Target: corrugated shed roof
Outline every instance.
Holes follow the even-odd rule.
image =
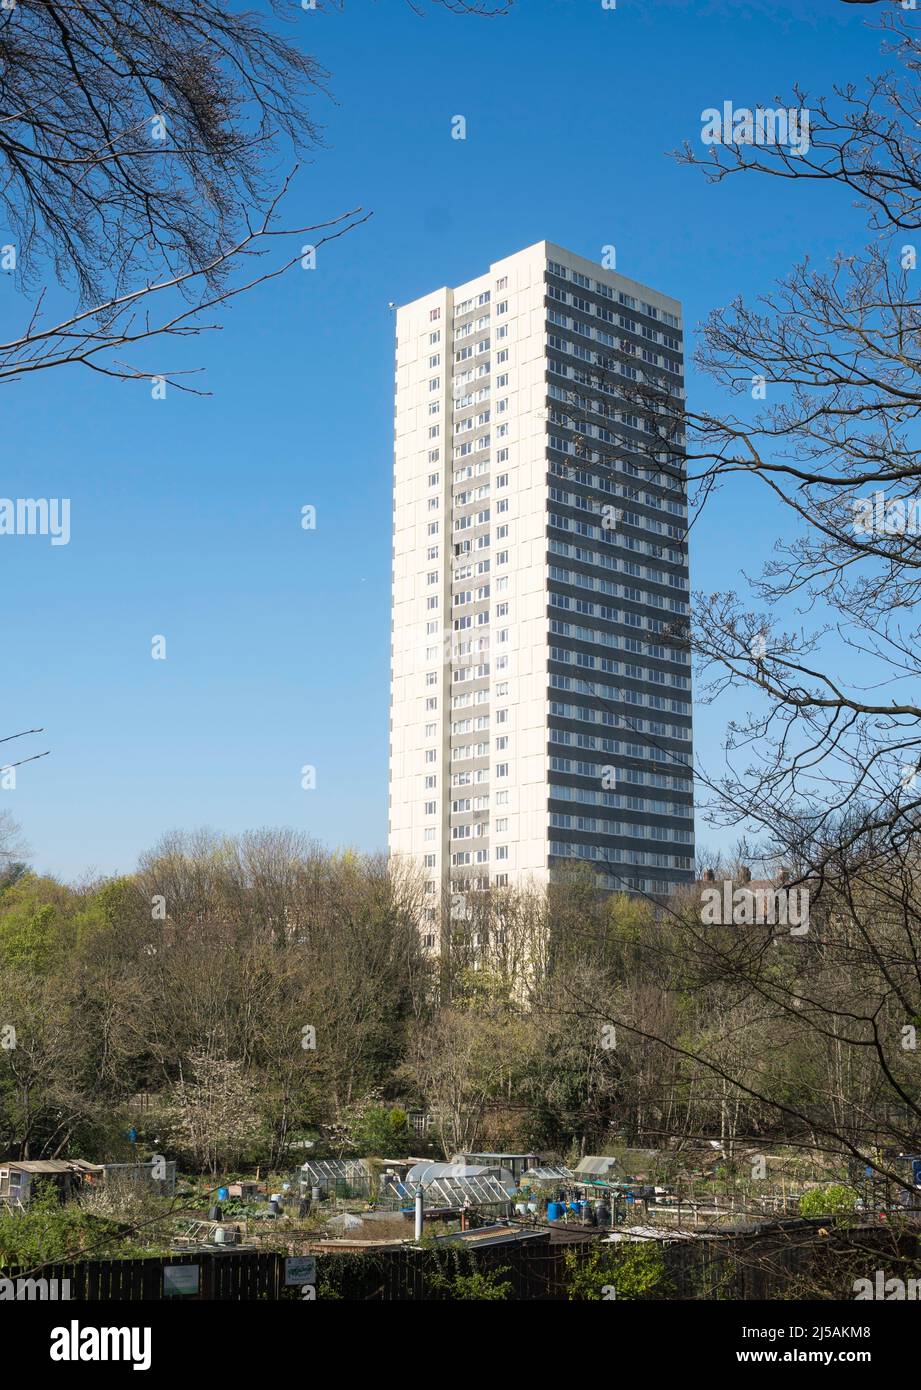
[[[617,1161],[614,1157],[598,1156],[587,1156],[580,1161],[575,1170],[575,1175],[609,1176],[617,1167]]]
[[[2,1160],[0,1164],[0,1168],[7,1168],[13,1170],[36,1174],[60,1174],[103,1171],[102,1165],[94,1165],[85,1160]]]

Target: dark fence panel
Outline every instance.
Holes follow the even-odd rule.
[[[916,1231],[880,1227],[844,1228],[816,1220],[783,1223],[755,1232],[714,1233],[697,1240],[669,1244],[663,1250],[671,1298],[752,1300],[805,1295],[813,1278],[821,1289],[824,1274],[837,1263],[845,1276],[864,1275],[894,1259],[902,1262],[901,1272],[916,1277],[921,1269],[921,1238]],[[364,1301],[453,1300],[463,1295],[461,1281],[479,1273],[511,1285],[509,1298],[516,1301],[559,1301],[567,1299],[567,1257],[577,1263],[597,1253],[597,1244],[551,1244],[549,1231],[536,1239],[477,1249],[456,1244],[357,1251],[320,1252],[317,1256],[317,1297]],[[199,1289],[190,1299],[232,1301],[299,1299],[302,1291],[284,1285],[284,1255],[268,1251],[230,1250],[223,1252],[191,1252],[165,1257],[93,1260],[44,1266],[40,1271],[2,1269],[1,1277],[56,1280],[60,1298],[60,1281],[69,1280],[72,1301],[155,1301],[164,1298],[164,1267],[197,1265],[199,1269]]]
[[[192,1300],[234,1300],[277,1299],[284,1284],[284,1258],[274,1253],[259,1251],[239,1251],[218,1254],[191,1252],[173,1256],[129,1259],[99,1259],[67,1264],[45,1265],[39,1272],[12,1268],[0,1270],[2,1277],[13,1280],[20,1278],[48,1280],[49,1292],[66,1280],[70,1283],[70,1299],[74,1301],[115,1301],[160,1300],[164,1298],[164,1267],[197,1265],[199,1269],[199,1294],[186,1296]]]

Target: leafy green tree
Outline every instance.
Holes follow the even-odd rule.
[[[567,1292],[570,1301],[603,1301],[611,1297],[628,1301],[645,1301],[667,1298],[673,1289],[661,1247],[654,1242],[622,1241],[592,1245],[588,1250],[575,1248],[566,1252]]]
[[[351,1129],[349,1137],[352,1145],[357,1152],[367,1155],[399,1157],[408,1152],[410,1135],[407,1112],[399,1108],[391,1108],[381,1104],[370,1104],[363,1109]]]
[[[72,944],[75,894],[52,879],[26,873],[4,892],[0,901],[0,964],[26,969],[37,974],[46,973],[56,955],[65,951]]]
[[[815,1217],[829,1215],[836,1216],[854,1214],[858,1194],[853,1189],[843,1184],[832,1184],[822,1188],[814,1188],[804,1193],[799,1202],[799,1213],[805,1217]]]
[[[129,1258],[150,1253],[168,1229],[168,1215],[164,1204],[164,1221],[158,1237],[153,1228],[160,1223],[149,1222],[147,1236],[142,1239],[120,1219],[96,1214],[78,1201],[60,1202],[57,1191],[48,1185],[37,1189],[26,1210],[20,1212],[0,1206],[0,1268],[16,1267],[22,1269],[34,1268],[46,1262],[77,1260],[84,1256]]]
[[[448,1283],[448,1298],[459,1300],[506,1300],[510,1298],[513,1287],[511,1280],[502,1280],[501,1275],[507,1271],[507,1266],[500,1269],[485,1271],[478,1271],[468,1274],[457,1274]]]

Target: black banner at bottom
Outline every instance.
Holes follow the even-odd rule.
[[[280,1302],[216,1302],[6,1303],[0,1310],[6,1348],[18,1358],[17,1374],[37,1372],[53,1381],[83,1374],[139,1372],[159,1380],[160,1375],[227,1375],[254,1360],[276,1379],[285,1373],[301,1377],[318,1353],[346,1350],[350,1368],[364,1355],[388,1362],[420,1354],[436,1359],[461,1347],[490,1348],[490,1359],[505,1348],[519,1367],[530,1347],[544,1355],[549,1339],[561,1350],[568,1343],[580,1358],[594,1350],[603,1357],[640,1354],[650,1370],[690,1372],[799,1365],[831,1370],[857,1366],[877,1376],[904,1364],[916,1351],[921,1312],[917,1301],[888,1297],[852,1302],[783,1302],[617,1301],[517,1304],[511,1317],[509,1304],[474,1307],[471,1301],[427,1303],[422,1324],[419,1311],[405,1301],[399,1308],[379,1306],[379,1325],[370,1306],[358,1310],[346,1300],[303,1299]],[[361,1318],[362,1336],[355,1338],[356,1314]]]

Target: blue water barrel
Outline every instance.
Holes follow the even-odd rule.
[[[548,1205],[548,1221],[556,1221],[562,1219],[565,1209],[565,1205],[559,1202],[550,1202]]]
[[[227,1201],[229,1196],[229,1189],[225,1186],[220,1186],[217,1191],[217,1199],[221,1202]]]

